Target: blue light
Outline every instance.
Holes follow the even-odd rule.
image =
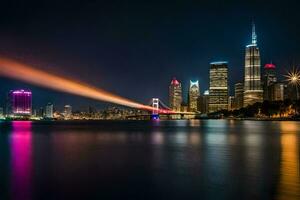
[[[212,62],[209,64],[214,65],[227,64],[229,63],[226,61],[218,61],[216,62]]]
[[[251,44],[246,46],[247,48],[250,47],[257,46],[257,44]]]
[[[152,114],[151,116],[151,120],[159,120],[160,119],[158,114]]]

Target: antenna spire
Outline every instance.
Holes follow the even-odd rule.
[[[255,24],[256,23],[252,22],[252,44],[256,44],[257,42],[257,36],[255,30]]]

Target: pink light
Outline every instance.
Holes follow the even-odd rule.
[[[22,111],[18,110],[14,110],[14,113],[21,114],[30,114],[32,112],[28,111],[24,111],[20,110]]]
[[[13,94],[32,94],[32,92],[28,91],[20,90],[16,90],[18,91],[13,91]]]
[[[174,77],[171,82],[171,85],[179,85],[180,84],[178,80]]]
[[[12,188],[14,192],[13,193],[12,199],[31,199],[31,194],[30,192],[31,188],[32,166],[32,146],[31,141],[32,143],[31,132],[31,121],[13,121],[12,124],[13,131],[12,131],[10,139],[11,141],[10,145],[11,153],[11,168],[12,172],[11,179]]]
[[[266,69],[275,69],[275,65],[271,63],[269,64],[267,64],[263,67]]]

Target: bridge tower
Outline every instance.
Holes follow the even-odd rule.
[[[160,102],[159,98],[152,98],[152,109],[153,107],[152,111],[151,118],[153,120],[158,120],[159,118],[159,102]]]

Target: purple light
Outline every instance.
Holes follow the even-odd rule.
[[[13,90],[15,91],[11,91],[10,99],[12,108],[12,113],[15,114],[21,114],[30,115],[32,110],[32,95],[31,91],[25,90]]]

